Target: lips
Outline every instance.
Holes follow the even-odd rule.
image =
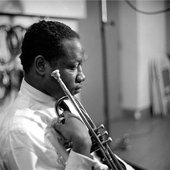
[[[77,86],[76,88],[75,86],[75,90],[78,94],[81,90],[82,88],[82,86]]]
[[[74,89],[76,90],[81,90],[82,86],[79,86]]]

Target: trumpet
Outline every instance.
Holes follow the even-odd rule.
[[[58,115],[59,119],[64,119],[61,113],[59,113],[59,108],[61,104],[66,98],[69,99],[77,111],[84,124],[85,124],[89,131],[92,141],[92,147],[91,152],[95,152],[99,151],[100,153],[102,162],[106,163],[111,170],[123,170],[123,168],[118,160],[112,151],[108,143],[111,142],[111,138],[110,137],[106,140],[104,142],[102,136],[108,134],[107,131],[103,131],[105,132],[102,134],[99,133],[99,129],[104,129],[104,125],[99,125],[101,126],[97,127],[96,126],[83,106],[78,99],[75,98],[70,92],[62,80],[60,76],[59,70],[56,70],[51,73],[51,76],[55,78],[58,82],[62,89],[65,94],[65,96],[59,99],[57,102],[55,107],[57,115]],[[68,108],[67,108],[68,110],[70,109]]]

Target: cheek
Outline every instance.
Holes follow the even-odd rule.
[[[63,81],[65,83],[68,88],[70,88],[74,86],[75,82],[75,76],[72,74],[66,74],[61,77]],[[64,78],[62,78],[62,77],[63,77]]]
[[[73,77],[69,76],[67,77],[65,77],[64,80],[63,80],[65,84],[69,87],[74,85],[74,81],[75,82]]]
[[[57,89],[58,84],[57,80],[49,78],[47,82],[46,81],[46,86],[48,89],[46,90],[52,91]]]

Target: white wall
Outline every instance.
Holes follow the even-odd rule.
[[[138,86],[137,108],[141,109],[146,107],[149,106],[150,102],[149,82],[148,65],[152,58],[162,57],[166,55],[166,40],[165,31],[166,27],[165,18],[165,13],[161,13],[163,14],[155,15],[148,15],[138,14],[138,67],[138,81],[137,88]],[[165,9],[164,2],[158,1],[149,1],[147,2],[139,1],[137,6],[139,7],[137,8],[143,9],[146,11],[154,11],[162,9]]]
[[[148,108],[150,104],[149,79],[149,65],[150,59],[159,56],[160,53],[166,54],[166,48],[165,50],[166,45],[165,32],[165,13],[160,14],[156,15],[150,15],[142,14],[133,10],[133,9],[129,7],[126,3],[121,1],[120,4],[120,12],[119,16],[120,24],[120,40],[121,48],[120,53],[121,51],[121,73],[122,95],[122,107],[126,109],[133,110],[139,110],[143,109]],[[138,9],[145,11],[155,11],[160,10],[165,8],[164,1],[152,1],[154,0],[142,1],[138,0],[137,2],[131,1]]]
[[[133,11],[124,1],[120,1],[119,6],[119,25],[120,45],[120,55],[121,63],[120,61],[121,79],[121,83],[122,103],[121,103],[123,108],[136,108],[137,102],[137,83],[138,67],[137,62],[138,58],[138,54],[137,33],[137,17],[136,12]]]
[[[80,20],[80,31],[81,39],[85,48],[86,52],[89,57],[84,66],[84,71],[86,76],[86,80],[84,84],[84,87],[82,91],[82,102],[96,124],[105,123],[106,117],[104,110],[104,93],[106,93],[103,87],[104,83],[103,72],[103,64],[102,47],[101,30],[101,25],[99,7],[99,0],[87,0],[87,15],[86,19]],[[109,120],[111,124],[114,117],[118,117],[121,115],[120,102],[120,56],[118,51],[119,47],[118,38],[119,38],[118,31],[119,33],[118,20],[118,1],[107,1],[108,11],[108,21],[112,21],[115,23],[112,27],[110,24],[105,25],[106,45],[107,69],[108,76],[107,74],[108,88],[108,99],[109,99],[108,103]]]
[[[49,15],[60,17],[77,18],[84,18],[86,15],[86,0],[14,0],[16,1],[11,0],[5,1],[7,0],[1,0],[0,3],[0,12],[21,13],[29,14],[44,15],[48,16]]]
[[[0,3],[0,12],[12,13],[31,14],[39,16],[40,15],[47,16],[45,19],[48,20],[48,19],[52,20],[48,16],[64,17],[65,18],[82,19],[86,17],[86,0],[78,0],[80,1],[74,0],[33,0],[35,1],[29,0],[25,0],[15,1],[11,0],[7,1],[5,0],[1,0]],[[21,25],[27,27],[34,22],[38,21],[41,18],[37,17],[29,17],[16,17],[0,16],[0,24],[19,25]],[[75,30],[78,31],[78,21],[76,20],[62,20],[56,19],[63,22],[67,24]]]

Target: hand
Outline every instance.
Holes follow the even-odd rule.
[[[68,141],[72,143],[72,150],[76,152],[84,155],[90,157],[90,152],[92,143],[91,140],[90,136],[88,132],[88,130],[84,124],[80,119],[80,118],[67,111],[63,112],[65,120],[63,123],[59,121],[59,119],[56,120],[53,124],[54,129],[63,137],[65,141]]]

